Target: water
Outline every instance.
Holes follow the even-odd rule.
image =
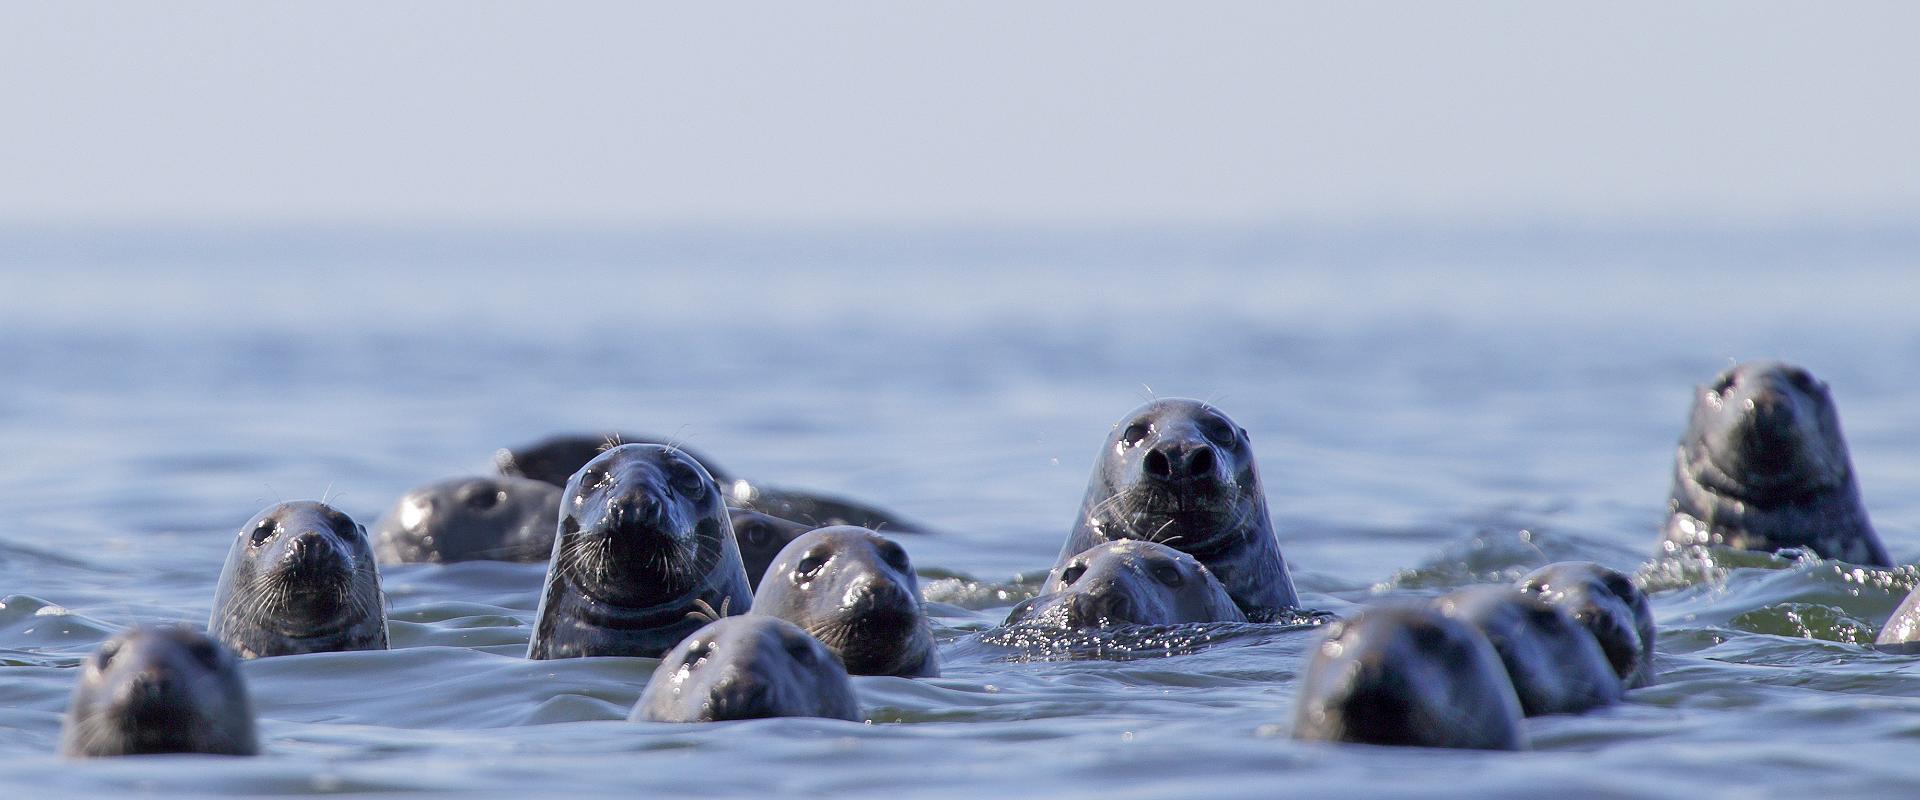
[[[594,235],[493,232],[11,232],[0,234],[0,595],[0,787],[13,794],[299,795],[322,794],[1000,797],[1338,796],[1689,797],[1808,794],[1899,796],[1920,777],[1920,660],[1863,648],[1917,576],[1756,557],[1707,569],[1648,564],[1690,389],[1735,357],[1801,361],[1834,386],[1872,516],[1898,561],[1920,561],[1920,421],[1912,395],[1920,364],[1920,237],[1908,231],[1804,229],[1786,231],[1424,230]],[[77,661],[120,625],[165,619],[204,624],[222,558],[241,522],[276,500],[325,497],[366,523],[411,485],[486,468],[492,449],[554,432],[611,427],[679,437],[749,478],[867,498],[941,529],[906,539],[937,617],[946,674],[935,680],[856,678],[868,724],[793,719],[680,727],[623,722],[654,662],[646,659],[521,660],[542,568],[494,563],[386,568],[394,651],[276,658],[246,664],[268,755],[255,759],[168,757],[71,762],[52,755]],[[1286,736],[1309,630],[1233,625],[1026,645],[987,634],[1057,554],[1108,426],[1153,394],[1212,399],[1251,432],[1281,539],[1307,604],[1337,613],[1380,593],[1430,593],[1572,557],[1646,572],[1660,626],[1659,683],[1598,714],[1529,720],[1530,753],[1480,754],[1298,744]]]

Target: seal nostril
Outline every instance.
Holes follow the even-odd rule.
[[[1172,474],[1171,462],[1163,449],[1156,448],[1148,453],[1142,460],[1142,468],[1146,475],[1163,479],[1170,478]]]
[[[1190,455],[1187,466],[1187,474],[1192,477],[1202,477],[1210,475],[1214,472],[1216,465],[1216,455],[1213,447],[1201,447]]]

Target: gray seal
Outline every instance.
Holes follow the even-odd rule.
[[[210,635],[246,658],[333,651],[388,649],[388,629],[379,575],[364,528],[338,510],[317,501],[279,503],[257,514],[240,529],[222,570],[208,627]]]
[[[528,651],[530,659],[605,656],[657,657],[714,617],[747,612],[753,598],[725,507],[713,479],[697,461],[674,447],[629,443],[600,453],[573,476],[564,492],[556,537]]]
[[[1564,610],[1591,632],[1626,690],[1654,684],[1655,626],[1647,597],[1626,574],[1591,562],[1570,561],[1552,563],[1537,569],[1517,581],[1518,588]]]
[[[1697,388],[1687,430],[1679,442],[1662,548],[1669,553],[1691,545],[1715,545],[1769,552],[1793,547],[1854,564],[1889,567],[1893,564],[1873,529],[1863,506],[1848,449],[1828,387],[1802,368],[1778,361],[1743,362],[1721,373],[1712,383]]]
[[[853,526],[838,526],[815,530],[798,537],[781,551],[754,597],[754,613],[778,617],[794,623],[834,651],[851,674],[926,677],[939,675],[937,651],[908,554],[899,544],[866,529]]]
[[[1617,702],[1623,693],[1622,683],[1593,634],[1563,610],[1505,584],[1469,586],[1436,598],[1435,607],[1446,615],[1474,626],[1488,639],[1504,665],[1526,716],[1578,713]]]
[[[777,618],[757,614],[718,619],[695,632],[663,657],[630,715],[631,721],[702,722],[780,717],[818,717],[859,721],[859,706],[846,670],[829,649],[793,624]]]
[[[751,587],[757,591],[765,575],[775,559],[788,543],[814,528],[810,526],[758,512],[730,507],[729,514]]]
[[[476,560],[543,562],[551,557],[555,523],[559,510],[561,489],[544,482],[521,478],[476,476],[442,480],[409,491],[372,526],[373,552],[380,563],[446,563]]]
[[[1195,400],[1162,398],[1135,410],[1113,428],[1097,461],[1075,526],[1053,568],[1058,571],[1074,557],[1099,544],[1126,539],[1152,541],[1179,549],[1205,564],[1251,621],[1268,621],[1299,603],[1271,522],[1247,433],[1216,408]]]
[[[1218,622],[1245,622],[1247,618],[1207,568],[1191,556],[1161,544],[1130,539],[1104,543],[1079,554],[1051,574],[1038,595],[1016,606],[1008,617],[1006,625],[1025,623],[1072,629],[1106,628],[1127,625],[1164,625]]]
[[[1907,596],[1881,629],[1875,640],[1875,648],[1889,653],[1912,654],[1920,653],[1920,589],[1916,589]]]
[[[1299,739],[1383,745],[1510,750],[1524,749],[1520,702],[1493,646],[1472,626],[1444,615],[1425,603],[1387,602],[1367,606],[1346,619],[1329,624],[1306,666],[1296,701],[1294,736]]]
[[[895,533],[925,533],[925,527],[893,513],[856,500],[804,490],[780,488],[746,480],[719,467],[712,459],[677,444],[653,437],[611,432],[599,434],[559,434],[525,445],[497,450],[494,461],[502,475],[525,477],[564,487],[572,474],[602,451],[624,443],[663,444],[683,451],[700,463],[721,487],[729,505],[807,524],[809,529],[835,525],[853,525]]]
[[[181,753],[252,755],[259,753],[254,711],[235,656],[213,639],[184,626],[132,627],[107,640],[83,663],[63,724],[60,749],[64,756],[81,757]]]

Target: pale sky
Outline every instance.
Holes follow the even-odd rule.
[[[740,3],[5,3],[0,16],[0,224],[315,224],[580,226],[958,224],[1237,224],[1309,220],[1771,222],[1783,220],[1920,221],[1920,3],[1606,3],[1524,3]]]

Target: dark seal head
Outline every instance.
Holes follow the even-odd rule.
[[[777,618],[757,614],[720,619],[698,630],[663,657],[629,717],[635,721],[676,722],[702,722],[780,717],[819,717],[858,721],[859,707],[847,672],[829,649],[796,626]]]
[[[770,568],[754,598],[754,613],[779,617],[793,623],[834,651],[851,674],[930,677],[938,674],[937,650],[908,555],[899,544],[858,526],[839,526],[809,531],[786,546]]]
[[[388,649],[388,630],[379,575],[364,528],[343,513],[320,502],[298,501],[278,504],[261,512],[242,527],[232,546],[221,575],[208,628],[212,636],[247,658],[316,652]]]
[[[1053,569],[1063,569],[1075,556],[1105,542],[1131,539],[1160,543],[1188,553],[1207,566],[1250,619],[1264,621],[1297,604],[1297,596],[1271,524],[1262,487],[1246,432],[1215,408],[1195,400],[1163,398],[1137,409],[1115,426],[1097,462],[1075,527]]]
[[[375,556],[382,563],[446,563],[476,560],[539,562],[550,559],[561,490],[547,483],[522,478],[477,476],[444,480],[411,490],[375,523],[372,537]]]
[[[252,755],[259,753],[253,709],[234,654],[210,638],[185,626],[133,627],[111,638],[83,663],[62,728],[61,754],[78,757],[181,753]]]
[[[1655,627],[1648,599],[1627,575],[1592,562],[1571,561],[1548,564],[1520,579],[1517,588],[1565,611],[1591,632],[1626,690],[1654,684]]]
[[[1328,626],[1301,678],[1293,733],[1298,739],[1384,745],[1511,750],[1524,748],[1520,704],[1499,658],[1487,640],[1472,626],[1442,614],[1425,603],[1397,602],[1372,605]]]
[[[572,476],[563,494],[556,538],[527,657],[536,659],[594,656],[658,656],[714,617],[747,612],[753,600],[720,490],[699,462],[678,449],[654,444],[627,444],[600,453]]]
[[[1216,622],[1245,622],[1245,616],[1210,571],[1193,557],[1165,545],[1137,540],[1120,540],[1102,544],[1077,555],[1050,575],[1039,595],[1014,607],[1006,624],[1029,623],[1075,629],[1105,628],[1127,625],[1163,625]]]
[[[1718,545],[1764,552],[1798,547],[1826,558],[1879,567],[1891,566],[1890,558],[1872,528],[1860,497],[1846,443],[1828,387],[1801,367],[1764,360],[1736,365],[1697,390],[1688,427],[1679,444],[1663,544],[1668,553],[1689,545]]]
[[[1435,600],[1435,607],[1444,614],[1472,625],[1487,638],[1505,667],[1526,716],[1577,713],[1619,701],[1623,686],[1593,634],[1561,609],[1505,584],[1464,587]]]
[[[729,508],[729,515],[751,587],[756,591],[774,560],[789,543],[814,527],[747,509]]]

